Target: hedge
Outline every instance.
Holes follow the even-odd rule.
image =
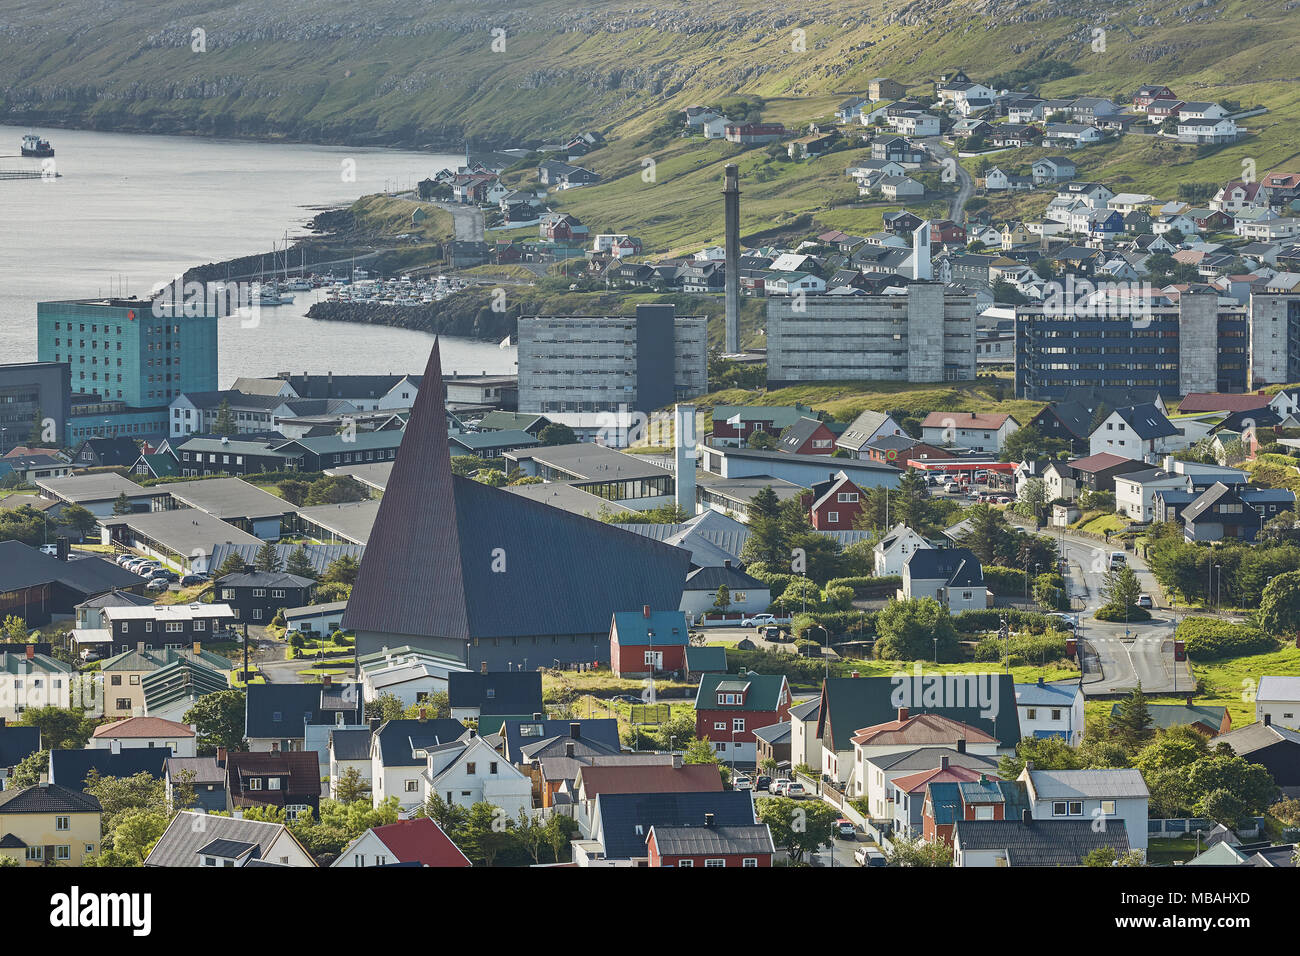
[[[1194,617],[1185,619],[1178,624],[1175,637],[1184,641],[1188,657],[1199,662],[1277,650],[1278,642],[1257,627],[1209,617]]]
[[[958,631],[966,634],[999,629],[1002,617],[1008,621],[1013,630],[1027,630],[1034,633],[1043,633],[1053,626],[1053,619],[1041,612],[1025,611],[1012,608],[989,608],[962,611],[952,616],[953,623]]]
[[[828,636],[832,641],[849,637],[856,639],[860,633],[864,640],[874,637],[874,613],[854,610],[842,610],[838,611],[810,611],[806,613],[798,613],[793,616],[790,629],[791,636],[798,641],[809,627],[820,626],[827,628]]]
[[[996,595],[1025,595],[1026,577],[1024,570],[1013,569],[996,566],[984,566],[983,571],[985,585]]]

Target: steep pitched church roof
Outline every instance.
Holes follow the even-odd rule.
[[[678,607],[689,563],[689,552],[451,473],[439,348],[436,341],[378,512],[342,624],[352,630],[467,640],[472,638],[604,633],[614,612],[642,607]]]

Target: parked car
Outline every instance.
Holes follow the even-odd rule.
[[[959,484],[950,481],[943,486],[944,492],[948,494],[957,494],[960,490]]]
[[[40,547],[41,553],[52,556],[57,556],[58,550],[57,545],[53,544],[45,544]]]
[[[883,853],[876,847],[868,846],[862,846],[857,849],[854,854],[854,861],[860,866],[887,866],[887,860]]]
[[[751,617],[743,618],[741,622],[741,627],[763,627],[774,624],[776,620],[775,616],[769,613],[762,613]]]
[[[1154,608],[1154,603],[1150,594],[1144,593],[1139,595],[1137,602],[1137,607],[1149,609]]]
[[[146,585],[146,590],[154,592],[160,592],[168,590],[170,584],[164,579],[156,578],[149,581]]]
[[[782,632],[780,626],[772,625],[765,628],[763,635],[766,640],[774,642],[778,642],[782,640]]]
[[[806,790],[802,784],[797,782],[791,782],[785,789],[784,795],[791,798],[800,799],[806,796]]]
[[[771,777],[766,775],[759,775],[755,783],[755,790],[769,790],[772,782]]]
[[[1072,631],[1076,628],[1074,618],[1067,614],[1059,612],[1050,612],[1047,616],[1055,621],[1059,625]]]
[[[835,821],[836,834],[841,838],[848,839],[852,839],[856,837],[856,829],[853,823],[846,818],[840,818]]]
[[[182,587],[196,586],[205,583],[207,579],[203,575],[187,574],[180,578],[179,583]]]
[[[747,775],[741,774],[737,774],[733,779],[732,787],[736,790],[754,790],[753,781]]]
[[[781,778],[770,785],[769,792],[772,796],[782,796],[786,795],[787,788],[790,786],[791,782],[788,778]]]
[[[152,578],[162,578],[166,580],[170,583],[178,582],[180,577],[177,573],[165,568],[163,568],[153,572]]]

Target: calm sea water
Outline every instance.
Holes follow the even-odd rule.
[[[80,298],[119,292],[140,294],[194,265],[272,250],[273,244],[306,233],[305,224],[317,210],[387,189],[405,188],[443,168],[461,164],[462,157],[395,150],[271,144],[67,130],[32,130],[0,126],[0,169],[39,168],[40,160],[19,158],[21,135],[33,131],[52,141],[58,180],[0,180],[0,363],[36,359],[35,305],[40,300]],[[393,373],[422,371],[433,336],[405,330],[312,321],[304,313],[320,293],[297,293],[294,305],[263,309],[259,327],[242,329],[237,315],[222,321],[219,333],[219,382],[226,387],[239,375],[262,376],[278,372]],[[442,353],[445,370],[501,373],[514,371],[515,349],[443,336]],[[355,180],[344,178],[347,160]]]

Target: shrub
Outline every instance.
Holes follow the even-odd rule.
[[[985,585],[996,595],[1024,595],[1026,583],[1024,571],[996,566],[985,566],[983,570]]]
[[[1182,620],[1176,630],[1176,637],[1184,641],[1187,654],[1192,660],[1205,661],[1268,652],[1277,649],[1278,641],[1253,625],[1236,623],[1216,618],[1195,617]]]
[[[1010,609],[987,608],[962,611],[952,616],[952,621],[958,631],[966,634],[999,629],[1002,617],[1007,620],[1012,630],[1036,633],[1043,633],[1052,626],[1053,620],[1043,613]]]
[[[1134,605],[1127,608],[1121,605],[1107,604],[1097,610],[1094,614],[1095,619],[1108,622],[1134,623],[1151,620],[1151,614],[1145,609]]]
[[[1065,657],[1067,635],[1056,630],[1038,634],[1021,632],[1013,636],[1010,641],[1009,655],[1011,666],[1053,662]],[[988,662],[1001,661],[1007,645],[995,636],[989,636],[980,641],[975,650],[974,659],[978,662]]]
[[[851,587],[841,585],[832,587],[828,585],[824,592],[825,604],[836,611],[845,611],[851,608],[854,592]]]

